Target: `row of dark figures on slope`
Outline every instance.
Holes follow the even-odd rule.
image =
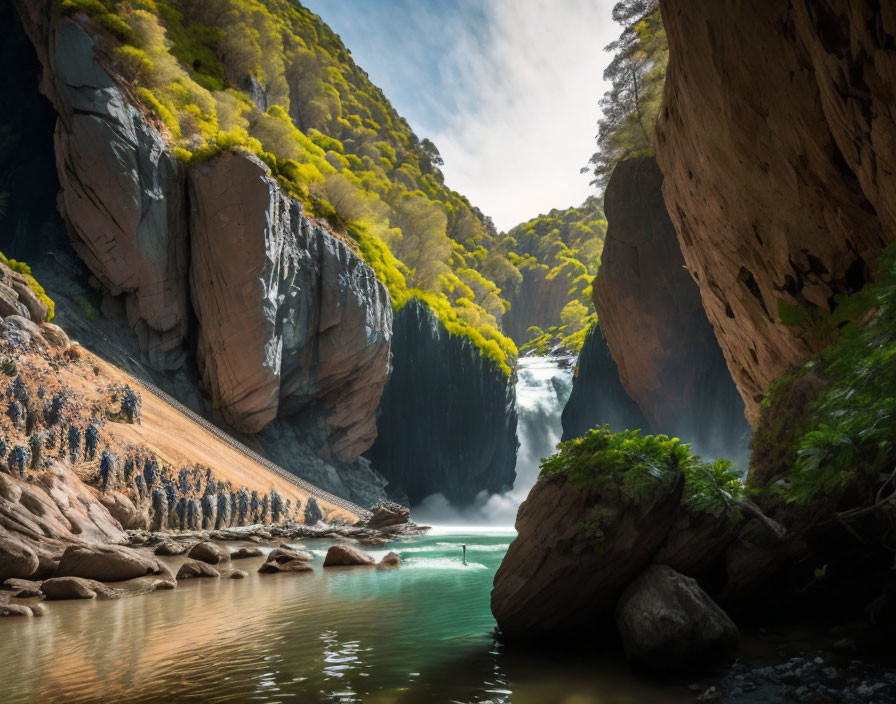
[[[107,448],[102,451],[97,482],[104,492],[116,489],[129,490],[142,506],[148,504],[151,530],[158,531],[169,529],[189,530],[220,529],[233,526],[298,520],[302,508],[301,501],[282,497],[273,487],[267,494],[241,487],[236,490],[229,481],[216,480],[210,468],[181,468],[175,477],[172,468],[161,466],[153,456],[145,456],[139,451],[130,451],[122,464],[116,454]],[[316,523],[324,517],[315,499],[311,497],[306,503],[304,517],[306,523]]]
[[[6,457],[6,464],[10,474],[24,478],[26,466],[32,469],[40,468],[43,459],[58,448],[59,458],[68,458],[73,465],[81,460],[91,461],[95,459],[100,437],[100,427],[105,423],[104,419],[89,423],[84,431],[70,418],[63,420],[70,407],[69,395],[65,389],[60,390],[48,398],[44,387],[40,386],[37,391],[37,401],[33,397],[19,375],[6,388],[7,405],[6,413],[15,429],[23,430],[28,437],[27,446],[19,444],[9,448],[5,439],[0,438],[0,458]],[[123,390],[111,389],[113,402],[120,401],[120,409],[109,415],[115,420],[130,423],[140,423],[142,401],[139,394],[126,385]]]

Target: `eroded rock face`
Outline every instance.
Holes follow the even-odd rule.
[[[510,308],[502,317],[501,321],[504,333],[512,339],[519,346],[528,341],[530,336],[527,331],[530,326],[536,326],[544,329],[557,324],[560,319],[560,312],[569,299],[570,280],[565,276],[558,276],[548,281],[547,277],[548,269],[536,269],[522,271],[523,278],[518,290],[509,292],[507,296]]]
[[[246,432],[258,432],[280,413],[307,428],[310,441],[326,456],[349,460],[368,448],[376,435],[375,412],[388,373],[391,330],[391,305],[386,291],[373,272],[346,244],[304,216],[301,205],[282,193],[261,162],[246,155],[228,154],[196,169],[190,175],[192,280],[192,299],[199,325],[197,358],[203,381],[231,424]]]
[[[677,435],[692,443],[699,452],[714,456],[738,454],[732,448],[745,448],[750,428],[744,420],[744,407],[733,384],[723,356],[701,302],[700,293],[684,265],[674,227],[666,211],[661,189],[663,178],[653,158],[638,158],[619,163],[613,173],[604,196],[608,230],[594,293],[601,328],[618,369],[622,385],[639,406],[651,432]]]
[[[54,2],[15,3],[45,68],[41,88],[54,105],[58,117],[55,138],[57,165],[61,189],[61,206],[70,229],[73,247],[110,295],[125,297],[129,321],[137,334],[147,361],[159,371],[181,367],[187,314],[187,238],[182,167],[166,149],[163,138],[130,103],[115,82],[94,57],[94,41],[84,29],[68,19],[53,23]]]
[[[571,394],[563,410],[561,419],[563,428],[562,441],[584,435],[588,430],[606,424],[616,431],[627,429],[646,428],[647,423],[638,407],[621,385],[618,368],[611,354],[598,322],[592,327],[578,356]]]
[[[703,303],[754,426],[760,402],[772,381],[821,347],[807,322],[785,325],[813,306],[828,310],[834,295],[859,290],[871,275],[876,258],[886,244],[896,239],[896,115],[893,111],[893,77],[896,72],[896,14],[890,5],[869,0],[799,0],[758,11],[734,0],[693,4],[682,0],[662,0],[662,10],[670,51],[663,106],[656,130],[656,155],[665,178],[664,193],[687,266],[699,285]]]
[[[541,477],[520,508],[516,522],[517,537],[512,543],[495,576],[491,599],[491,607],[503,639],[510,642],[536,642],[555,639],[600,638],[606,629],[620,594],[645,568],[666,537],[675,515],[682,489],[681,475],[674,474],[657,478],[642,501],[634,501],[615,482],[597,483],[588,487],[575,486],[563,476]]]
[[[379,436],[367,455],[374,469],[388,478],[390,495],[406,495],[412,506],[431,494],[442,492],[453,504],[469,504],[481,490],[494,493],[511,488],[515,477],[517,418],[513,378],[504,374],[468,340],[449,334],[424,304],[413,299],[396,314],[393,343],[393,371],[382,398],[377,424]]]
[[[11,577],[48,577],[54,574],[64,549],[74,543],[79,545],[123,541],[126,536],[120,525],[98,499],[95,492],[80,481],[68,468],[58,465],[37,477],[35,482],[27,482],[0,472],[0,547],[0,579]]]

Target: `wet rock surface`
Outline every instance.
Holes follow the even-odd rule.
[[[187,579],[198,578],[216,578],[220,577],[219,571],[207,563],[195,560],[188,560],[181,565],[176,575],[178,581]]]
[[[100,581],[122,581],[160,572],[161,568],[158,562],[142,553],[124,546],[110,545],[100,545],[80,546],[74,545],[65,549],[55,573],[59,577],[80,577]]]

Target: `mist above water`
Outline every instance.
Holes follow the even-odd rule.
[[[481,492],[469,507],[456,508],[441,494],[430,495],[412,510],[417,523],[447,525],[513,526],[519,506],[537,480],[541,459],[554,453],[562,434],[561,414],[572,388],[573,368],[569,360],[549,357],[526,357],[519,360],[516,393],[518,418],[517,437],[520,444],[517,456],[516,475],[513,487],[507,492],[496,494]]]

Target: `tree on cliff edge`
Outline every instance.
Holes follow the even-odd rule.
[[[600,101],[602,116],[598,123],[597,150],[583,171],[593,170],[594,178],[592,184],[603,190],[615,165],[626,158],[653,154],[653,128],[659,111],[668,57],[668,47],[660,13],[658,0],[621,0],[613,7],[613,19],[624,27],[619,38],[605,48],[615,55],[603,74],[604,80],[611,82],[611,87]]]

